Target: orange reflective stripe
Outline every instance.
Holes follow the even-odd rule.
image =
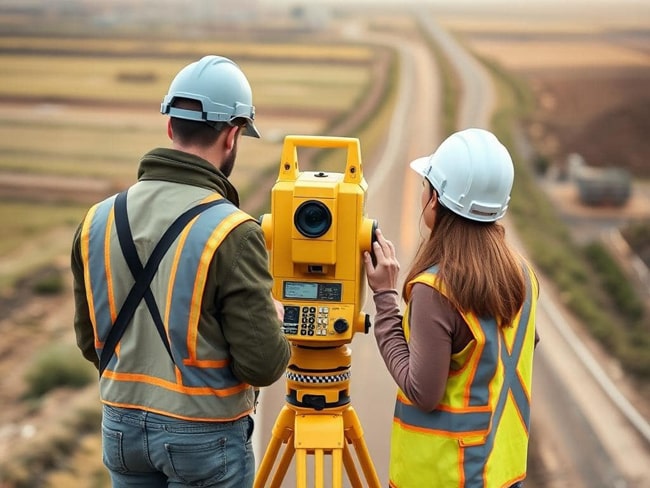
[[[107,283],[108,302],[110,311],[111,323],[115,323],[117,316],[117,309],[115,301],[114,293],[113,280],[111,268],[111,256],[110,251],[111,231],[114,224],[114,213],[112,210],[108,215],[108,219],[106,225],[104,240],[104,264]]]
[[[486,435],[486,430],[469,430],[461,432],[456,432],[440,429],[429,428],[408,423],[397,417],[394,417],[394,423],[399,424],[400,427],[407,431],[423,433],[429,435],[434,435],[451,439],[457,439],[469,437],[480,437],[484,439]]]
[[[103,347],[103,343],[98,338],[96,319],[96,315],[92,290],[90,272],[89,259],[90,227],[98,206],[99,205],[94,205],[88,212],[82,226],[81,239],[81,252],[84,265],[84,283],[89,311],[89,316],[93,328],[95,349]]]
[[[206,360],[188,359],[184,359],[183,362],[184,365],[205,368],[222,368],[227,366],[231,363],[229,359],[219,360]]]
[[[174,365],[175,374],[176,382],[177,384],[182,385],[183,383],[182,372],[178,366],[176,365]]]
[[[228,422],[237,420],[253,412],[253,409],[245,411],[237,416],[228,418],[218,417],[218,419],[207,417],[190,417],[184,416],[147,406],[118,402],[114,402],[103,400],[101,403],[115,407],[136,409],[138,410],[142,410],[183,420],[205,422]]]
[[[227,397],[241,392],[249,388],[249,385],[242,383],[232,387],[222,389],[218,389],[206,387],[190,387],[186,386],[159,378],[139,373],[121,373],[106,369],[104,373],[103,377],[114,381],[131,382],[136,382],[148,384],[160,387],[172,391],[188,395],[212,395],[220,397]]]
[[[200,203],[207,203],[209,202],[223,199],[223,198],[220,194],[216,193],[213,193],[204,198]]]
[[[482,413],[491,412],[491,409],[489,405],[481,406],[467,406],[456,408],[446,405],[441,404],[436,407],[436,410],[448,412],[453,413]]]

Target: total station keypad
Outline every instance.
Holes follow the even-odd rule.
[[[327,335],[327,329],[329,321],[329,307],[302,306],[301,310],[299,332],[300,335],[315,336],[323,336]]]

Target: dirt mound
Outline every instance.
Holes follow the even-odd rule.
[[[532,118],[530,135],[537,148],[559,166],[564,165],[568,154],[575,153],[582,155],[588,165],[599,166],[612,166],[627,169],[636,177],[645,178],[650,177],[650,141],[647,136],[650,131],[650,98],[648,91],[650,80],[650,69],[618,70],[586,70],[558,71],[551,70],[527,75],[536,88],[538,109]]]
[[[576,136],[565,142],[566,148],[575,147],[580,154],[593,166],[604,166],[625,168],[637,177],[646,178],[650,177],[650,140],[647,136],[650,132],[650,97],[620,105],[588,122]]]

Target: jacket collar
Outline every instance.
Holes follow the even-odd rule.
[[[209,189],[219,193],[239,208],[239,197],[236,189],[223,173],[206,160],[192,154],[169,148],[157,148],[147,153],[141,160],[138,171],[138,181],[151,180],[160,180],[195,186]]]

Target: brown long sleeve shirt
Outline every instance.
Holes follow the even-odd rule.
[[[410,308],[410,339],[407,344],[402,326],[402,315],[399,308],[399,296],[397,290],[383,290],[374,294],[374,300],[377,313],[375,317],[374,330],[379,350],[392,377],[404,394],[420,409],[426,411],[434,410],[442,398],[446,385],[452,354],[461,351],[473,338],[469,328],[459,313],[443,295],[433,288],[417,282],[412,289]]]

